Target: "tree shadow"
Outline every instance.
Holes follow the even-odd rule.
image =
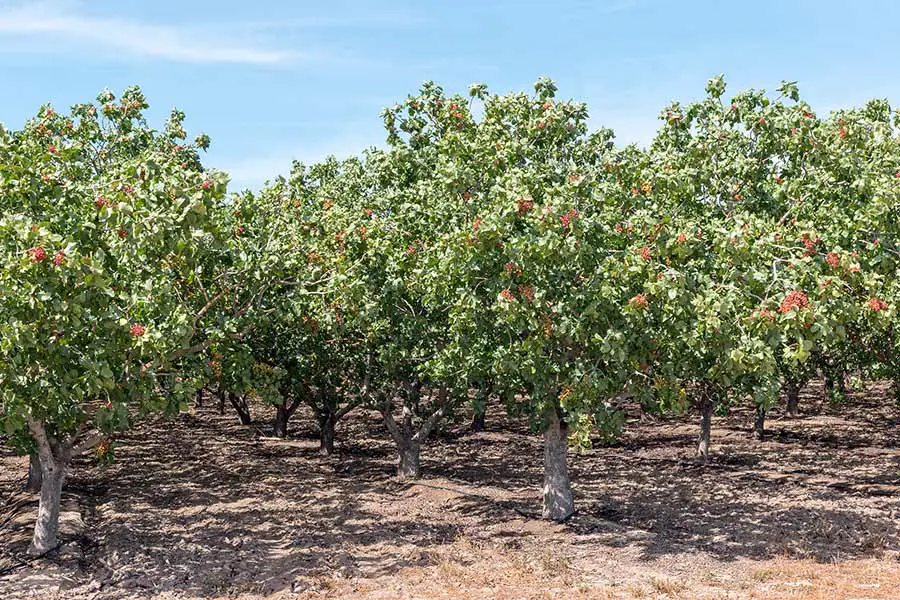
[[[270,594],[302,589],[318,578],[376,577],[431,563],[429,549],[454,542],[465,526],[450,519],[436,519],[416,508],[411,486],[394,481],[390,443],[365,439],[343,445],[341,457],[321,458],[316,441],[263,439],[253,427],[242,427],[211,412],[152,421],[118,438],[117,461],[103,468],[83,459],[76,461],[66,487],[66,496],[78,498],[89,530],[82,536],[63,536],[68,546],[77,546],[80,554],[75,561],[57,560],[74,582],[110,595],[177,592],[197,596],[246,593]],[[25,541],[13,550],[23,555]]]
[[[562,528],[539,521],[542,443],[523,421],[490,411],[487,432],[456,432],[430,440],[422,449],[423,482],[402,484],[392,479],[396,454],[377,413],[359,411],[339,426],[338,454],[320,457],[313,424],[299,416],[291,440],[268,438],[263,426],[241,427],[231,415],[219,416],[211,407],[169,420],[153,419],[119,438],[116,463],[103,467],[82,458],[76,462],[65,496],[78,501],[87,529],[66,541],[77,548],[74,559],[53,558],[65,577],[108,598],[176,591],[194,597],[303,590],[318,580],[369,578],[396,574],[408,567],[434,565],[432,553],[460,538],[473,538],[516,548],[544,549],[551,538],[587,558],[601,547],[634,549],[644,561],[700,551],[722,561],[790,556],[826,561],[873,556],[897,548],[899,531],[895,516],[900,510],[900,456],[897,452],[896,411],[880,397],[853,397],[852,410],[824,411],[825,418],[773,419],[768,441],[758,442],[749,436],[750,413],[744,409],[714,420],[712,462],[704,466],[691,459],[696,428],[693,415],[633,422],[622,441],[572,456],[571,473],[579,512]],[[11,488],[0,477],[0,495]],[[0,586],[17,584],[8,576]]]
[[[706,466],[689,459],[695,439],[680,419],[635,432],[634,439],[619,447],[599,448],[575,459],[572,477],[580,500],[579,519],[573,519],[573,531],[585,538],[580,543],[635,544],[646,559],[700,550],[726,562],[740,558],[763,559],[785,556],[809,558],[821,562],[878,556],[887,551],[900,550],[900,524],[894,516],[900,509],[900,457],[898,450],[897,411],[884,394],[853,394],[843,410],[823,410],[825,418],[781,419],[763,442],[751,438],[752,410],[732,411],[727,417],[714,419],[712,461]],[[602,528],[601,520],[644,532],[639,536],[591,535]]]

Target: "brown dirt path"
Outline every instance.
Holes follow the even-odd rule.
[[[632,419],[622,441],[573,457],[572,474],[579,512],[564,526],[529,518],[539,513],[541,439],[498,411],[489,413],[486,433],[446,432],[423,450],[424,481],[407,485],[392,480],[393,450],[375,414],[359,413],[339,426],[339,455],[321,458],[307,416],[298,415],[293,439],[283,441],[259,435],[266,423],[247,429],[209,410],[148,422],[119,439],[116,463],[105,468],[84,460],[77,464],[66,488],[62,551],[51,559],[20,567],[37,499],[17,491],[27,467],[23,459],[0,455],[0,572],[0,595],[12,598],[564,598],[900,598],[900,414],[878,388],[839,409],[821,405],[817,388],[805,391],[799,419],[791,419],[772,411],[767,442],[755,442],[749,435],[752,416],[744,410],[714,419],[712,464],[703,467],[690,459],[696,428],[692,418]]]

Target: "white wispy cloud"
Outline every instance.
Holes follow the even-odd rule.
[[[243,28],[270,30],[283,30],[317,28],[342,29],[364,27],[382,27],[399,28],[428,26],[436,24],[434,20],[420,15],[406,12],[389,12],[382,10],[370,12],[355,11],[351,14],[343,14],[339,16],[307,16],[299,18],[289,18],[274,20],[249,21],[241,24]]]
[[[297,53],[267,49],[231,42],[204,32],[171,26],[145,23],[123,19],[82,15],[73,10],[70,4],[50,3],[8,6],[0,5],[0,34],[35,37],[51,37],[58,42],[61,38],[135,56],[189,63],[278,64],[301,58]]]

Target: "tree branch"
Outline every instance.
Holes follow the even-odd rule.
[[[385,395],[381,408],[386,427],[397,445],[403,444],[407,441],[403,435],[399,426],[393,416],[392,409],[392,404],[387,395]]]
[[[38,453],[40,459],[42,463],[46,461],[52,464],[55,460],[51,444],[47,434],[43,423],[29,418],[28,423],[29,429],[37,445]]]
[[[413,440],[420,441],[426,439],[432,429],[444,415],[449,395],[449,390],[447,385],[443,384],[438,393],[438,398],[436,404],[436,409],[422,425],[413,437]]]
[[[106,436],[99,432],[95,432],[74,446],[71,451],[71,456],[77,456],[89,450],[104,440]]]

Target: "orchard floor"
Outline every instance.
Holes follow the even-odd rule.
[[[771,411],[766,442],[750,438],[751,413],[742,410],[714,420],[712,462],[699,466],[691,457],[696,430],[695,417],[631,419],[622,441],[571,458],[578,513],[564,526],[538,520],[542,449],[540,438],[498,411],[488,414],[488,432],[446,431],[423,448],[423,480],[405,485],[392,480],[394,453],[376,415],[359,411],[339,427],[337,456],[321,458],[308,419],[298,414],[292,440],[266,438],[264,420],[249,429],[210,408],[147,423],[120,439],[116,463],[104,467],[85,461],[77,463],[64,495],[63,548],[48,559],[23,564],[37,497],[19,491],[27,467],[23,459],[0,455],[0,577],[0,598],[365,598],[712,598],[873,599],[900,598],[900,414],[879,386],[838,409],[820,403],[820,388],[805,389],[798,419]]]

